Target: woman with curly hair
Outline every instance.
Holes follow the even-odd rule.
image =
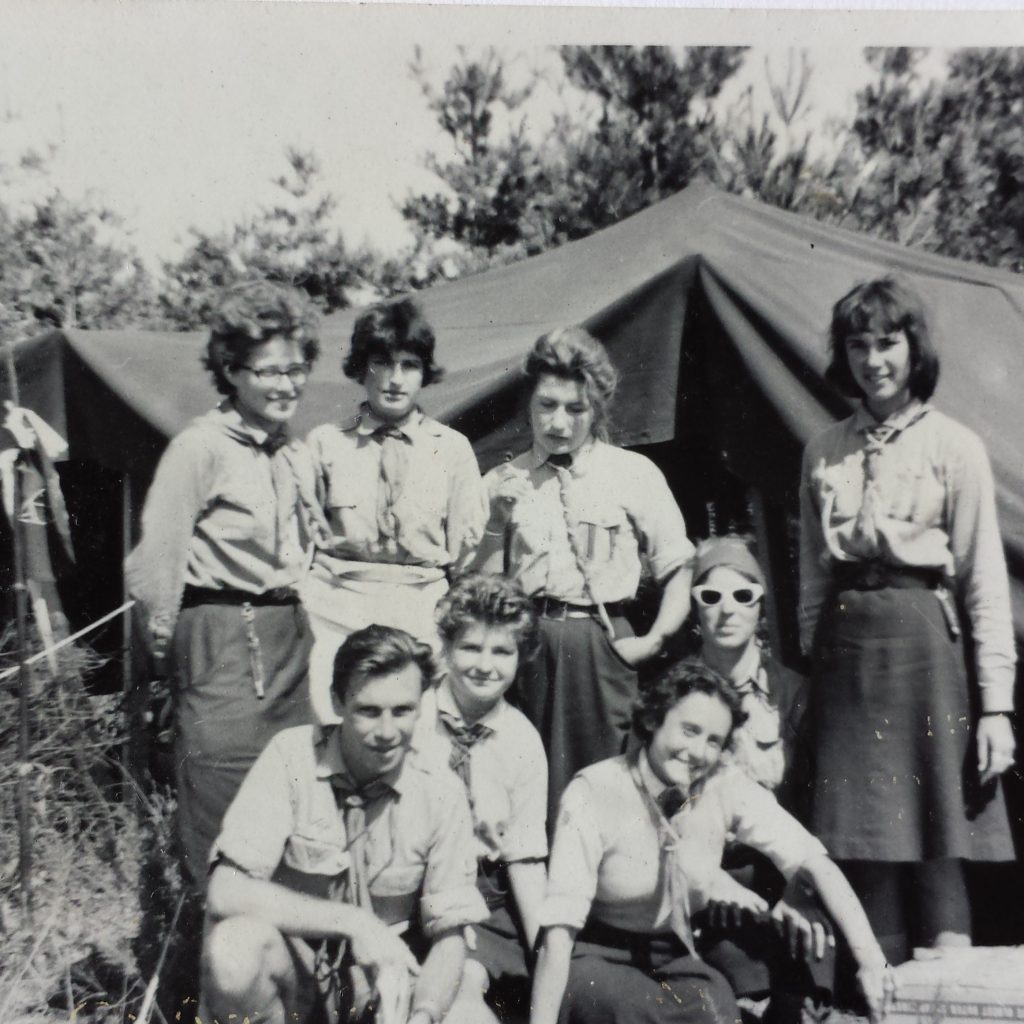
[[[739,697],[725,679],[697,661],[673,663],[642,690],[635,708],[634,728],[641,745],[636,751],[599,762],[581,771],[564,792],[555,833],[545,898],[540,917],[543,936],[533,987],[531,1024],[732,1024],[741,1017],[726,979],[697,954],[692,917],[710,903],[727,902],[756,915],[768,915],[769,903],[731,878],[720,866],[727,839],[732,837],[765,855],[787,879],[804,873],[835,921],[857,964],[857,979],[874,1021],[879,1021],[893,992],[893,978],[856,897],[820,842],[779,806],[769,791],[723,759],[734,729],[745,721]],[[769,911],[780,922],[794,913],[784,902]]]
[[[187,873],[199,889],[205,888],[208,851],[225,811],[252,762],[275,732],[310,719],[306,686],[310,633],[295,587],[310,564],[315,536],[327,530],[316,499],[313,465],[306,446],[288,436],[287,425],[294,414],[319,351],[314,322],[300,293],[267,282],[252,282],[231,290],[213,317],[204,363],[223,399],[216,409],[194,420],[170,442],[159,464],[142,512],[142,539],[127,561],[126,574],[159,670],[166,665],[174,703],[179,825]]]
[[[425,692],[414,742],[418,757],[431,759],[441,770],[452,769],[464,784],[473,816],[478,886],[490,909],[490,919],[476,927],[476,947],[469,952],[459,996],[445,1020],[451,1024],[477,1024],[497,1020],[482,1000],[488,991],[505,1006],[525,989],[538,927],[537,920],[545,885],[547,776],[547,765],[540,736],[523,714],[503,698],[537,647],[537,620],[532,603],[515,582],[497,576],[471,575],[460,578],[437,607],[437,622],[442,641],[443,674],[438,686]]]
[[[962,861],[1012,861],[1014,852],[998,777],[1014,763],[1013,724],[1015,649],[1006,566],[997,519],[992,473],[982,441],[930,404],[940,369],[920,300],[908,286],[891,276],[858,285],[836,303],[832,315],[830,380],[845,394],[862,400],[855,413],[809,441],[803,460],[800,568],[802,642],[812,657],[812,728],[816,765],[811,825],[851,877],[894,963],[907,957],[911,945],[946,946],[970,943],[970,914]]]
[[[526,360],[532,448],[485,476],[490,496],[490,516],[475,564],[483,570],[513,577],[533,600],[540,619],[541,651],[523,673],[519,686],[521,706],[543,737],[549,760],[549,812],[553,812],[560,794],[578,769],[621,751],[629,729],[630,709],[637,687],[636,666],[655,657],[684,621],[689,609],[690,560],[693,552],[681,513],[662,473],[647,457],[608,444],[608,415],[618,376],[604,347],[582,328],[570,326],[539,338]],[[660,589],[660,606],[647,634],[635,637],[626,615],[646,569]]]

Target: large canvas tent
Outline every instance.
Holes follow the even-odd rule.
[[[797,482],[800,449],[810,436],[849,408],[823,383],[830,305],[855,282],[893,270],[911,279],[927,303],[944,367],[936,401],[983,437],[995,468],[1000,519],[1011,568],[1017,631],[1024,633],[1024,461],[1017,452],[1024,435],[1024,407],[1016,390],[1017,376],[1024,376],[1024,278],[887,244],[698,185],[612,227],[524,262],[432,288],[418,296],[437,334],[439,357],[448,370],[445,380],[423,392],[428,410],[470,434],[485,469],[526,444],[518,403],[522,354],[539,334],[558,325],[581,322],[606,342],[622,375],[615,440],[651,451],[668,474],[696,536],[708,529],[706,508],[725,482],[738,487],[760,507],[781,508],[791,501]],[[136,507],[166,440],[214,402],[215,394],[199,362],[205,335],[152,332],[63,330],[21,344],[16,353],[23,400],[70,440],[70,458],[104,466],[124,483],[125,509]],[[358,391],[340,372],[340,356],[358,311],[345,311],[322,324],[323,352],[298,416],[298,431],[338,415],[357,401]],[[791,596],[792,580],[777,571],[779,586]],[[131,514],[116,541],[123,545],[130,532]],[[786,547],[785,528],[775,531],[777,548]],[[776,570],[786,559],[776,551]]]

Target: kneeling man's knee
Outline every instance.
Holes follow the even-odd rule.
[[[204,944],[202,966],[204,995],[209,1004],[250,1005],[250,1010],[262,1004],[278,985],[288,954],[281,934],[267,923],[249,917],[234,917],[219,922],[209,929]]]

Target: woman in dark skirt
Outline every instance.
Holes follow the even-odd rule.
[[[553,331],[537,340],[526,361],[532,448],[484,477],[490,496],[490,516],[476,559],[477,568],[513,577],[534,601],[540,621],[541,651],[519,677],[521,707],[542,736],[549,759],[549,821],[553,821],[560,794],[578,769],[619,752],[625,743],[637,684],[636,666],[655,657],[684,621],[689,610],[690,560],[693,552],[681,513],[661,471],[644,456],[608,444],[608,413],[618,378],[604,346],[580,327]],[[653,577],[660,594],[659,610],[647,634],[635,636],[626,615],[645,570]]]
[[[907,958],[911,943],[938,947],[970,944],[970,918],[962,861],[1012,861],[1014,854],[998,776],[1014,763],[1012,724],[1015,654],[1006,567],[996,516],[992,475],[984,445],[974,434],[930,405],[939,369],[919,300],[907,286],[891,277],[856,286],[832,311],[830,381],[863,402],[855,414],[812,439],[805,452],[802,478],[801,629],[805,649],[812,652],[812,709],[816,772],[811,827],[846,869],[892,962]]]
[[[143,508],[141,542],[128,559],[125,572],[158,668],[169,675],[175,707],[175,757],[178,779],[178,822],[188,875],[199,890],[205,889],[207,855],[223,814],[252,763],[275,732],[310,720],[306,679],[311,635],[294,587],[309,566],[315,533],[327,528],[317,505],[312,461],[305,446],[287,436],[287,424],[295,412],[319,348],[310,318],[298,293],[272,284],[246,284],[230,293],[214,319],[204,361],[224,399],[216,409],[194,420],[171,441],[159,464]]]

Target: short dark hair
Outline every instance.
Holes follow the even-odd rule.
[[[352,633],[342,644],[335,655],[332,680],[332,693],[339,702],[344,701],[353,682],[400,671],[413,663],[420,669],[424,690],[436,678],[436,666],[430,646],[417,640],[405,631],[394,627],[374,624]]]
[[[389,358],[399,351],[408,351],[419,357],[423,363],[423,386],[440,381],[445,371],[434,362],[435,340],[434,332],[418,304],[408,297],[400,300],[374,305],[359,316],[354,325],[350,351],[343,361],[342,368],[347,377],[363,383],[370,359],[375,356]]]
[[[202,360],[203,365],[211,374],[218,392],[229,397],[236,392],[225,371],[245,365],[252,349],[274,338],[300,342],[304,362],[315,363],[320,351],[317,333],[317,318],[307,298],[299,289],[264,280],[250,280],[235,285],[225,291],[217,308],[212,315],[209,326],[211,331]]]
[[[744,723],[748,717],[741,707],[742,698],[738,695],[730,682],[703,663],[693,657],[673,662],[646,682],[642,688],[633,708],[632,723],[634,733],[646,746],[661,726],[670,710],[689,694],[697,692],[717,697],[727,706],[732,716],[732,726],[730,732]]]
[[[603,344],[581,327],[575,326],[555,330],[538,338],[526,359],[524,371],[530,383],[531,394],[542,375],[551,375],[583,384],[594,414],[592,432],[595,437],[607,441],[610,409],[618,383],[618,374]]]
[[[839,300],[833,308],[830,330],[830,363],[825,373],[825,378],[846,396],[863,397],[850,369],[846,345],[849,338],[868,333],[881,335],[903,331],[908,339],[911,357],[911,367],[908,385],[911,395],[923,401],[929,399],[935,391],[940,371],[939,357],[932,344],[923,305],[917,293],[904,281],[891,275],[859,284]]]
[[[516,581],[502,576],[479,574],[469,574],[458,579],[437,606],[436,617],[440,635],[446,645],[450,645],[467,626],[477,623],[493,626],[509,627],[515,637],[521,663],[534,655],[540,646],[537,616],[531,601]]]

